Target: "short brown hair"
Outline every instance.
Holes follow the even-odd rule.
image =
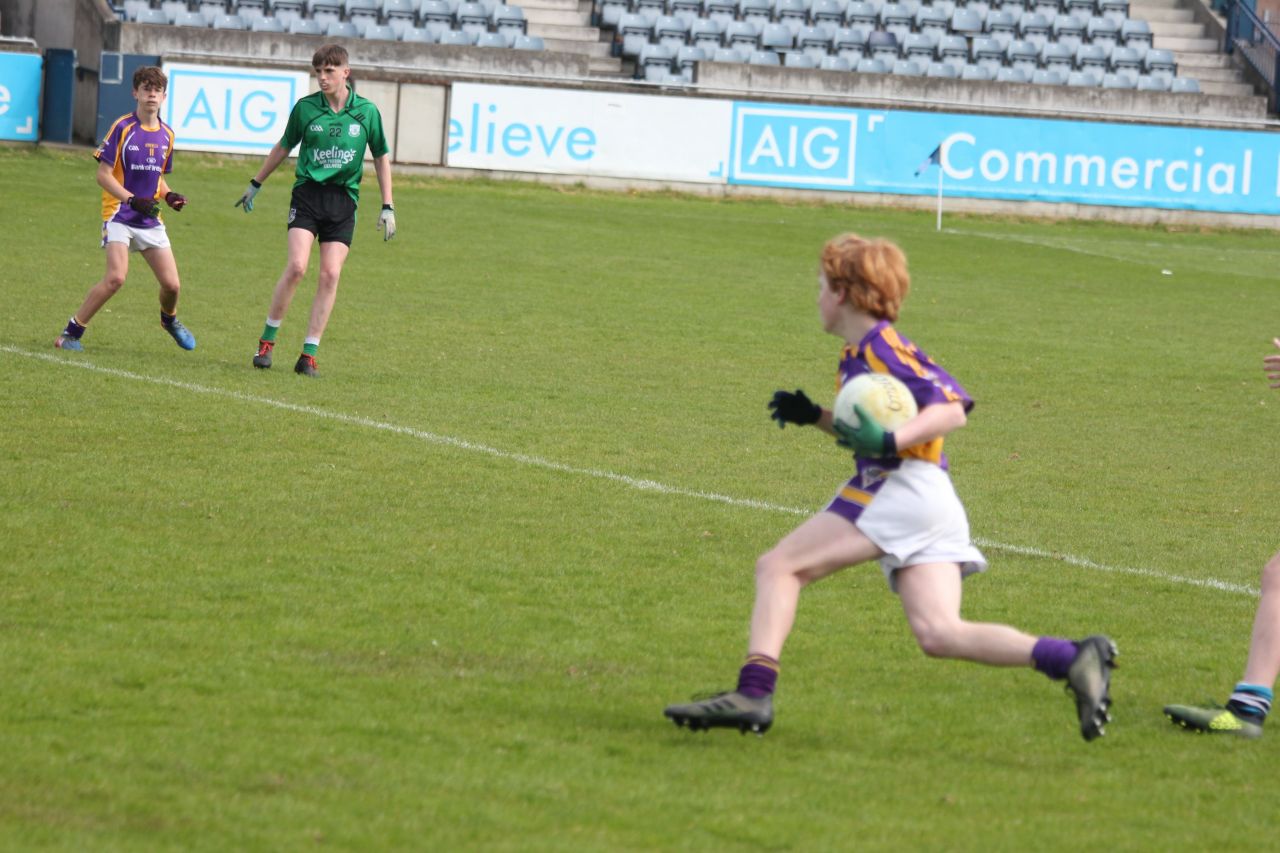
[[[910,281],[905,254],[895,243],[881,239],[867,240],[851,232],[831,239],[823,248],[821,259],[822,270],[828,285],[833,291],[846,291],[853,306],[877,318],[896,322],[900,307],[910,287]]]
[[[317,69],[327,66],[341,67],[349,65],[349,55],[345,48],[337,44],[326,44],[317,49],[312,60],[312,68]]]
[[[133,75],[133,89],[137,90],[146,87],[156,88],[162,91],[167,90],[167,77],[158,66],[144,66],[138,68]]]

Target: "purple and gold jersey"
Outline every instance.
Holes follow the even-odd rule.
[[[145,127],[136,113],[120,117],[114,122],[94,154],[95,160],[112,165],[114,176],[130,194],[144,198],[157,198],[161,175],[171,172],[174,135],[173,129],[157,118],[155,127]],[[159,217],[145,217],[104,190],[102,209],[103,220],[119,222],[135,228],[153,228],[160,224]]]
[[[897,332],[888,321],[881,321],[855,345],[848,345],[843,349],[837,375],[837,391],[852,378],[863,373],[886,373],[900,380],[907,386],[920,409],[933,405],[959,401],[967,412],[974,406],[973,401],[959,383],[914,344]],[[949,465],[943,451],[943,438],[939,437],[929,442],[900,450],[898,457],[886,459],[857,459],[857,473],[837,496],[858,506],[865,506],[883,483],[886,475],[900,466],[903,459],[913,458],[933,463],[946,470]]]

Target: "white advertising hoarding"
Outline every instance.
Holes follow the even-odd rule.
[[[164,69],[168,77],[168,95],[161,117],[176,131],[175,149],[231,153],[266,153],[281,137],[294,103],[309,92],[309,75],[299,72],[265,70],[230,66],[207,66],[166,62]]]
[[[729,152],[732,102],[713,100],[459,83],[451,88],[446,163],[455,167],[724,184]]]

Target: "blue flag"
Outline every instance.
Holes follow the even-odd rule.
[[[915,172],[915,176],[919,176],[923,172],[931,165],[941,165],[941,145],[939,144],[926,159],[920,165]]]

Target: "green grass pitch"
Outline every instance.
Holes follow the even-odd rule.
[[[1268,843],[1280,734],[1249,743],[1176,731],[1159,713],[1163,702],[1223,699],[1243,666],[1260,567],[1276,548],[1278,394],[1267,389],[1260,362],[1280,328],[1275,235],[948,216],[939,235],[930,213],[397,177],[398,237],[384,245],[367,199],[313,382],[292,375],[316,276],[314,262],[282,331],[273,371],[248,365],[283,258],[288,171],[269,181],[250,217],[232,207],[256,161],[180,155],[171,182],[192,204],[167,218],[184,284],[180,312],[200,346],[182,353],[158,327],[155,281],[136,255],[128,284],[90,326],[83,355],[55,352],[51,341],[102,271],[94,169],[88,153],[0,147],[2,294],[0,315],[0,849],[942,850],[1237,849]],[[829,401],[839,347],[817,324],[816,258],[823,241],[844,229],[895,239],[909,253],[914,285],[898,326],[951,370],[979,401],[968,426],[948,441],[956,483],[993,567],[966,584],[965,615],[1047,634],[1110,633],[1122,650],[1107,738],[1083,743],[1068,695],[1038,674],[924,659],[875,565],[851,570],[806,591],[783,662],[775,728],[764,738],[679,731],[660,717],[664,704],[732,684],[745,644],[754,559],[843,483],[850,460],[816,432],[774,427],[764,407],[775,388],[804,388]]]

